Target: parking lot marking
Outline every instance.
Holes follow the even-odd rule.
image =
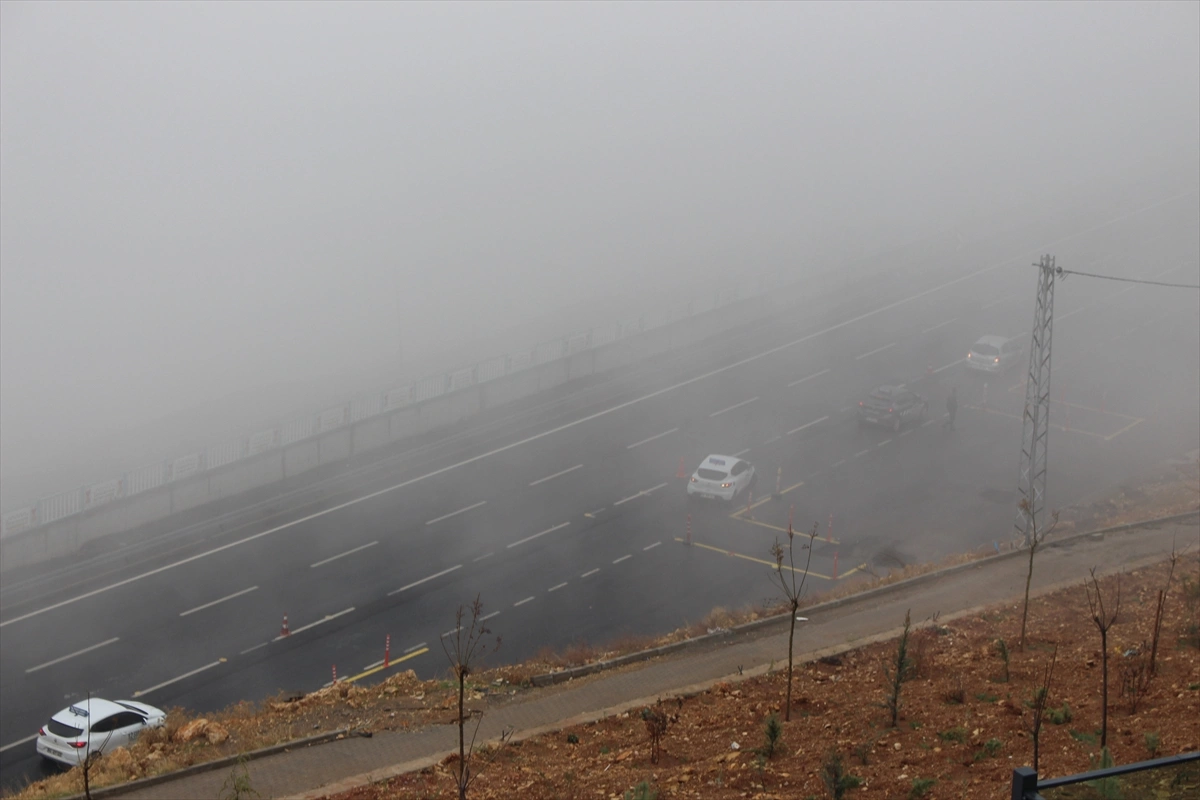
[[[1126,432],[1135,426],[1146,420],[1137,418],[1119,430],[1103,438],[1106,442],[1110,441],[1116,437]]]
[[[643,551],[647,551],[661,545],[661,541],[657,541],[643,548]]]
[[[855,360],[860,360],[884,351],[894,346],[897,342],[893,342],[855,357]]]
[[[680,430],[676,427],[626,446],[628,449],[632,449],[642,445],[674,433]]]
[[[1049,427],[1068,433],[1075,433],[1101,439],[1108,438],[1103,434],[1097,433],[1076,427],[1069,428],[1050,422]],[[963,406],[972,410],[979,411],[1023,422],[1022,417],[993,409],[974,406]],[[1119,434],[1124,431],[1118,431]]]
[[[758,400],[759,396],[757,396],[709,414],[709,418],[715,417],[717,416],[744,406],[752,403]]]
[[[387,596],[391,596],[415,587],[424,583],[442,576],[461,568],[461,564],[444,570],[404,586],[396,590],[389,592]]]
[[[807,428],[828,420],[829,416],[825,416],[788,431],[785,435],[790,435],[801,431]]]
[[[327,564],[344,557],[366,549],[376,545],[379,541],[373,541],[373,542],[357,547],[342,553],[315,563],[309,566],[311,568],[315,568]]]
[[[9,749],[35,740],[38,736],[38,734],[34,734],[23,739],[18,740],[2,746],[0,746],[0,752],[3,752]]]
[[[183,680],[224,663],[225,659],[223,658],[196,669],[195,669],[177,677],[163,682],[147,689],[133,692],[132,696],[137,698]]]
[[[622,562],[632,557],[631,554],[627,554],[621,557],[620,557],[612,562],[613,564],[617,564]]]
[[[87,653],[119,641],[119,637],[114,637],[105,641],[82,649],[42,664],[25,670],[26,674],[34,673],[48,667]]]
[[[635,494],[615,502],[613,505],[618,506],[630,501],[649,494],[668,485],[669,484],[664,482],[648,489],[640,491]]]
[[[805,382],[823,375],[829,373],[831,369],[827,368],[787,384],[787,388],[792,388]]]
[[[780,567],[774,562],[742,554],[730,550],[692,541],[691,546],[698,547],[725,555],[729,557],[733,557],[768,566],[773,569],[777,569]],[[809,570],[807,574],[812,577],[819,578],[826,580],[832,580],[831,577]],[[797,573],[803,573],[804,569],[787,566],[782,569],[787,569]],[[685,542],[686,540],[676,537],[676,541]]]
[[[247,589],[242,590],[194,608],[184,612],[181,612],[179,616],[183,617],[226,601],[248,593],[254,591],[260,587],[254,586]]]
[[[511,548],[564,528],[570,525],[569,521],[559,524],[535,534],[514,542],[507,545],[507,548]]]
[[[926,334],[957,321],[957,318],[952,318],[943,322],[926,329],[922,331],[922,335]]]
[[[583,467],[583,464],[577,464],[577,465],[537,480],[530,482],[529,486],[532,487],[577,470]]]
[[[425,523],[428,526],[442,521],[474,509],[485,505],[487,501],[481,501],[479,502],[458,510],[430,520]]]

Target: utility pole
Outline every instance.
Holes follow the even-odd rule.
[[[1023,418],[1023,429],[1019,485],[1021,500],[1016,523],[1016,528],[1023,534],[1025,546],[1029,546],[1038,534],[1034,527],[1041,514],[1045,498],[1050,402],[1051,347],[1053,320],[1053,302],[1056,272],[1054,256],[1044,255],[1035,266],[1039,267],[1038,290],[1031,340],[1029,369],[1027,379]]]

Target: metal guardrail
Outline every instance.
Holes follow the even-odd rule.
[[[1058,778],[1040,781],[1036,771],[1028,767],[1014,768],[1011,786],[1011,800],[1055,800],[1120,797],[1162,797],[1171,798],[1196,797],[1200,790],[1200,752],[1192,752],[1174,756],[1096,770]],[[1142,776],[1149,771],[1161,771],[1163,780],[1168,782],[1168,794],[1148,791],[1143,787],[1134,792],[1126,785],[1130,776]],[[1179,792],[1170,792],[1173,785],[1178,785]],[[1063,787],[1075,787],[1084,791],[1069,790]]]
[[[44,497],[30,505],[0,514],[0,536],[7,537],[75,515],[266,452],[309,439],[369,417],[402,409],[451,392],[476,386],[522,370],[613,342],[774,290],[777,281],[758,279],[753,292],[744,289],[744,279],[733,286],[715,289],[711,295],[668,306],[660,305],[651,314],[614,322],[541,342],[528,350],[489,358],[469,367],[431,375],[394,388],[362,394],[336,406],[285,420],[276,426],[216,443],[206,448],[128,471],[118,477]]]

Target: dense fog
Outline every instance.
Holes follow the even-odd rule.
[[[0,6],[0,479],[4,510],[373,390],[514,349],[764,275],[790,278],[927,237],[1020,224],[1140,179],[1194,191],[1200,154],[1200,6],[1194,3],[1006,4],[552,4],[6,3]],[[1143,274],[1139,264],[1119,263],[1108,269]]]

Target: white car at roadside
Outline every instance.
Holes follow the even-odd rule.
[[[162,726],[167,713],[155,707],[129,700],[113,701],[94,697],[74,704],[56,714],[39,730],[35,750],[45,759],[72,767],[82,764],[88,753],[102,753],[131,744],[145,728]]]
[[[1023,347],[1021,339],[1016,338],[1008,339],[1000,336],[988,335],[980,338],[969,350],[966,362],[967,368],[990,373],[1003,373],[1020,364]]]
[[[755,477],[754,467],[747,462],[732,456],[716,455],[709,455],[701,464],[692,475],[687,486],[688,499],[699,497],[732,501],[740,494],[752,487]]]

